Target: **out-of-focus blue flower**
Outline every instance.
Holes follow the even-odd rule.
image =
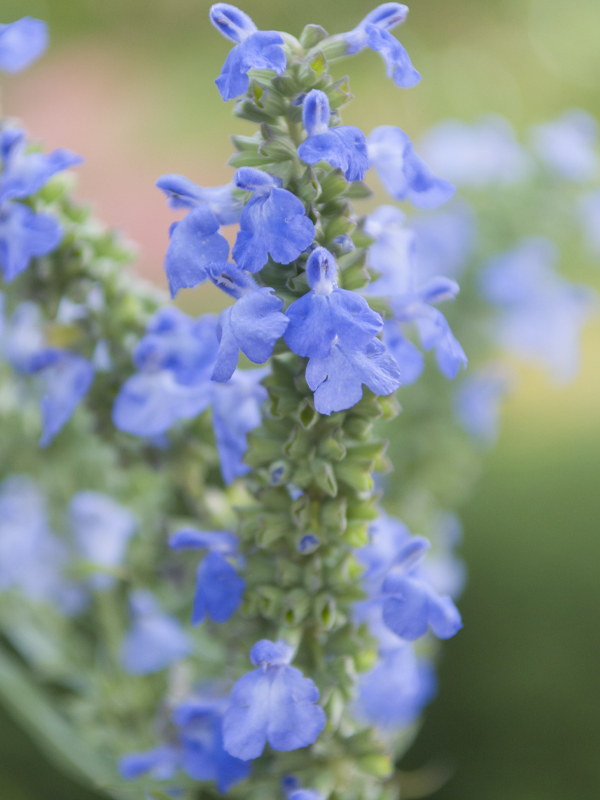
[[[358,718],[385,731],[389,731],[412,724],[420,714],[424,706],[433,699],[437,686],[434,668],[428,661],[416,657],[413,646],[409,643],[403,643],[399,648],[384,653],[374,668],[359,677],[357,700],[354,705],[354,712]]]
[[[516,183],[527,177],[531,169],[531,158],[517,141],[512,127],[506,119],[496,115],[485,115],[472,125],[456,120],[443,121],[429,130],[419,144],[419,149],[434,172],[461,186],[479,188],[489,185],[508,185]]]
[[[247,435],[251,430],[259,425],[261,420],[260,407],[267,398],[267,391],[259,382],[270,373],[267,368],[250,370],[236,370],[229,382],[222,384],[213,384],[213,395],[212,418],[216,442],[223,478],[228,485],[251,469],[241,462],[247,447]]]
[[[80,491],[73,496],[69,505],[69,519],[79,554],[90,564],[108,570],[118,568],[123,564],[128,544],[137,527],[137,519],[130,510],[120,505],[107,495],[92,491]],[[104,590],[113,585],[115,579],[112,575],[100,572],[91,576],[90,583],[95,589]]]
[[[420,282],[424,282],[438,275],[458,279],[468,262],[474,248],[476,232],[475,216],[470,205],[456,198],[448,209],[429,214],[413,216],[410,221],[410,227],[415,234],[414,247],[415,270]]]
[[[413,66],[405,49],[395,37],[388,32],[404,21],[408,12],[408,7],[398,3],[385,3],[368,14],[355,29],[340,36],[348,43],[347,55],[352,55],[368,47],[373,50],[380,53],[386,64],[388,77],[393,77],[394,81],[398,86],[406,88],[414,85],[420,81],[421,77]]]
[[[306,215],[305,207],[300,199],[287,190],[278,187],[276,179],[266,173],[251,167],[242,167],[235,173],[234,182],[237,187],[254,193],[252,197],[245,206],[240,217],[240,227],[232,253],[233,257],[240,268],[252,273],[258,272],[268,262],[269,254],[276,263],[288,264],[294,260],[313,243],[315,232],[314,224]]]
[[[549,240],[534,237],[523,240],[512,250],[493,257],[480,274],[480,290],[485,299],[497,306],[499,313],[493,332],[499,346],[526,360],[542,363],[548,369],[555,380],[562,382],[572,380],[579,368],[580,332],[594,305],[594,296],[587,287],[570,284],[554,270],[559,253]]]
[[[337,284],[337,266],[333,255],[323,247],[318,247],[311,254],[306,265],[306,276],[311,291],[290,305],[286,311],[289,322],[284,338],[289,347],[297,354],[304,357],[324,358],[328,356],[334,343],[339,341],[342,345],[353,348],[365,346],[382,330],[383,322],[380,315],[372,311],[364,298],[351,291],[340,289]]]
[[[249,16],[232,5],[225,3],[217,3],[210,8],[210,19],[212,23],[222,35],[236,43],[226,59],[220,75],[215,81],[222,98],[226,101],[245,93],[249,84],[248,71],[253,68],[260,69],[271,69],[280,74],[286,70],[286,57],[283,48],[284,40],[280,33],[273,31],[259,31]]]
[[[462,626],[460,615],[450,596],[440,597],[423,581],[393,571],[385,580],[382,587],[383,594],[386,598],[383,604],[383,620],[387,627],[400,637],[412,642],[424,635],[430,626],[436,636],[443,639],[452,637]]]
[[[121,646],[120,655],[121,667],[130,674],[137,675],[149,674],[162,670],[171,664],[188,656],[192,649],[191,640],[177,619],[164,613],[152,593],[144,590],[136,590],[130,594],[130,605],[132,620],[131,626],[126,634]]]
[[[58,348],[48,347],[31,357],[30,372],[39,374],[44,384],[44,389],[40,403],[43,430],[39,443],[42,448],[48,446],[70,418],[81,401],[90,389],[94,376],[94,370],[90,361],[79,354]]]
[[[423,572],[435,591],[441,595],[449,595],[454,601],[460,596],[466,584],[467,574],[464,561],[455,553],[462,540],[462,526],[460,520],[452,511],[441,511],[433,517],[427,532],[432,546],[422,567]]]
[[[436,177],[432,171],[416,152],[407,134],[399,128],[392,126],[380,126],[372,131],[367,140],[369,160],[376,170],[381,183],[393,198],[400,201],[407,200],[418,208],[427,209],[436,208],[449,200],[455,194],[455,187],[448,180]]]
[[[219,223],[214,213],[206,203],[191,209],[185,217],[171,226],[170,239],[164,264],[170,291],[173,298],[181,288],[192,288],[208,278],[208,270],[212,264],[226,262],[229,256],[229,243],[219,232]]]
[[[118,767],[120,775],[126,780],[133,780],[146,774],[156,780],[170,780],[176,775],[180,758],[179,749],[173,745],[161,745],[150,750],[143,752],[126,754],[119,761]]]
[[[273,294],[273,289],[269,287],[259,288],[253,278],[233,264],[228,263],[213,268],[210,272],[211,281],[236,299],[235,304],[221,312],[216,332],[220,344],[212,379],[221,382],[229,381],[236,368],[240,350],[254,363],[264,363],[271,355],[275,344],[287,328],[288,319],[281,311],[283,301]]]
[[[463,348],[453,334],[445,317],[438,309],[424,303],[418,305],[408,312],[407,320],[413,314],[412,318],[417,328],[422,346],[426,351],[434,350],[438,366],[443,375],[450,380],[454,379],[460,370],[466,368],[468,360]],[[404,309],[402,313],[407,313]]]
[[[583,196],[580,201],[581,220],[589,248],[596,257],[600,258],[600,189]]]
[[[598,142],[598,123],[592,115],[581,109],[572,109],[550,123],[534,126],[531,130],[531,139],[534,150],[545,165],[560,177],[575,182],[586,182],[593,179],[597,176],[599,168],[598,156],[596,150]]]
[[[245,583],[225,556],[234,556],[237,549],[237,541],[232,534],[224,532],[205,532],[186,529],[174,534],[169,543],[170,547],[176,550],[191,549],[208,549],[210,554],[198,565],[192,619],[194,625],[201,623],[207,614],[216,623],[224,623],[230,618],[240,605],[245,587]]]
[[[301,783],[294,775],[287,775],[282,778],[281,783],[281,787],[282,793],[287,800],[323,800],[323,796],[315,790],[302,788]]]
[[[260,757],[267,741],[274,750],[285,751],[295,750],[313,744],[326,725],[326,718],[323,709],[316,704],[319,698],[319,691],[311,679],[305,678],[299,670],[289,666],[294,650],[290,645],[282,641],[275,643],[262,639],[254,645],[250,653],[250,659],[257,669],[245,675],[234,685],[231,695],[231,705],[226,712],[223,721],[224,747],[232,755],[245,761]]]
[[[453,401],[454,414],[461,427],[471,436],[489,444],[494,443],[498,437],[500,422],[500,415],[503,398],[510,389],[510,381],[505,371],[491,366],[467,375],[458,384],[455,391]]]
[[[211,401],[213,388],[210,379],[214,367],[218,346],[216,331],[216,318],[212,315],[205,315],[196,321],[173,306],[159,310],[149,323],[146,334],[137,345],[133,357],[138,371],[123,384],[113,407],[113,421],[117,428],[137,436],[153,437],[164,433],[179,420],[195,417],[207,408]]]
[[[0,203],[10,199],[21,199],[34,194],[41,189],[51,176],[60,171],[81,163],[83,159],[79,156],[64,148],[57,149],[48,154],[37,152],[26,152],[26,134],[24,130],[18,128],[6,127],[0,133],[0,156],[2,160],[2,171],[0,175]]]
[[[323,160],[341,170],[348,181],[361,181],[369,167],[369,161],[365,136],[359,128],[352,126],[338,126],[329,128],[330,114],[329,100],[325,92],[313,88],[306,96],[303,105],[303,116],[304,126],[310,136],[298,146],[298,155],[306,164],[315,164]]]
[[[80,610],[84,598],[78,588],[65,579],[63,571],[68,561],[68,553],[64,544],[51,530],[48,520],[45,499],[33,481],[26,476],[14,475],[4,480],[0,487],[0,590],[17,589],[34,602],[48,602],[57,604],[64,613],[74,613]]]
[[[170,207],[175,209],[205,206],[213,213],[218,224],[223,225],[236,224],[239,220],[243,204],[233,196],[233,184],[227,184],[223,186],[206,188],[198,186],[184,176],[177,174],[167,174],[159,178],[156,185],[166,196]]]
[[[43,328],[43,320],[40,308],[31,300],[18,305],[13,312],[9,320],[2,315],[0,347],[3,356],[17,371],[28,374],[31,370],[31,362],[33,356],[45,348],[45,340]]]
[[[365,293],[388,297],[405,294],[414,288],[416,279],[415,270],[415,233],[406,224],[406,216],[400,209],[389,205],[382,205],[366,218],[365,233],[376,241],[369,248],[367,254],[367,265],[381,274],[365,289]]]
[[[199,781],[215,781],[219,792],[225,793],[234,785],[250,775],[251,765],[229,754],[223,747],[223,716],[228,705],[228,699],[209,699],[198,697],[183,702],[173,711],[173,720],[178,730],[181,749],[181,767],[188,776]]]
[[[424,367],[424,357],[418,348],[407,338],[403,334],[398,324],[391,320],[384,322],[383,334],[384,332],[383,341],[385,346],[398,365],[400,371],[401,381],[404,386],[410,385],[416,381],[420,376]]]
[[[26,16],[12,23],[6,24],[0,24],[0,70],[11,73],[17,73],[27,68],[44,53],[48,44],[48,34],[46,22]]]
[[[48,214],[35,212],[25,205],[15,202],[8,202],[0,205],[0,266],[5,282],[11,282],[28,267],[32,258],[46,255],[55,249],[60,243],[63,233],[62,227],[54,217]]]

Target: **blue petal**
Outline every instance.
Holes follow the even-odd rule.
[[[204,549],[225,554],[232,554],[237,551],[238,541],[236,537],[230,533],[222,531],[202,531],[194,529],[182,529],[171,536],[169,540],[169,547],[176,551],[180,551],[190,549]]]
[[[120,758],[118,766],[119,774],[126,780],[133,780],[147,773],[155,780],[168,780],[174,777],[177,771],[180,754],[176,747],[169,745],[162,745],[148,751],[128,754]]]
[[[76,407],[87,393],[93,381],[94,371],[91,362],[77,354],[55,348],[48,348],[36,354],[32,362],[32,370],[40,374],[44,382],[44,392],[40,404],[43,428],[40,446],[46,447],[71,417]]]
[[[182,737],[182,769],[189,777],[200,781],[215,780],[220,793],[225,793],[234,785],[248,777],[252,767],[247,763],[231,756],[223,748],[222,725],[222,718],[218,716],[212,716],[207,719],[198,734],[190,736],[184,733]]]
[[[450,597],[439,597],[422,581],[406,576],[390,574],[383,583],[383,593],[393,595],[385,599],[383,606],[383,620],[387,627],[399,637],[411,641],[418,639],[426,633],[429,625],[439,638],[451,638],[462,626],[460,615]]]
[[[240,604],[245,587],[244,581],[220,553],[212,551],[201,563],[198,567],[192,617],[192,624],[201,623],[206,613],[214,622],[223,623],[229,620]]]
[[[348,43],[347,55],[351,55],[356,53],[368,46],[368,42],[369,36],[368,32],[371,26],[375,26],[384,30],[389,30],[400,24],[405,20],[409,10],[407,6],[399,3],[390,2],[380,5],[366,16],[353,31],[341,35]]]
[[[341,126],[332,128],[325,132],[311,136],[298,146],[298,155],[305,163],[312,164],[324,161],[341,170],[348,181],[361,181],[369,167],[369,161],[365,137],[361,130],[353,126]]]
[[[208,206],[203,205],[190,211],[183,220],[178,223],[172,233],[165,260],[165,268],[172,298],[182,288],[192,288],[208,277],[207,268],[212,264],[227,261],[229,254],[229,245],[226,239],[218,233],[219,225],[215,216]]]
[[[502,400],[509,388],[509,381],[502,373],[492,370],[486,370],[470,375],[461,381],[456,389],[453,405],[455,415],[462,428],[470,435],[485,442],[492,443],[497,439],[500,422],[500,416]]]
[[[422,354],[410,340],[403,336],[399,326],[391,320],[384,323],[384,343],[386,347],[398,364],[403,386],[410,385],[416,381],[422,373],[424,366],[424,358]]]
[[[368,47],[380,53],[386,64],[388,78],[392,76],[397,86],[404,88],[409,88],[420,82],[421,76],[413,66],[405,49],[395,37],[386,30],[374,25],[370,25],[365,28],[368,35]]]
[[[398,365],[379,340],[373,339],[364,350],[352,350],[343,348],[338,344],[333,345],[330,355],[325,358],[311,358],[306,371],[306,378],[310,388],[314,391],[315,407],[318,412],[327,415],[350,408],[362,398],[362,383],[366,384],[376,394],[387,395],[396,390],[402,383]]]
[[[279,33],[272,31],[256,31],[232,48],[226,59],[220,74],[215,82],[223,100],[233,99],[246,92],[249,84],[248,71],[253,68],[262,69],[271,69],[280,74],[286,70],[286,57],[282,46],[284,42],[283,37]]]
[[[231,4],[219,2],[211,6],[209,14],[210,21],[214,26],[222,35],[238,44],[258,29],[252,20],[247,14]]]
[[[314,223],[307,217],[303,203],[289,191],[279,188],[273,188],[268,195],[254,195],[244,208],[240,220],[240,228],[233,251],[233,256],[239,267],[253,273],[259,271],[268,261],[269,253],[275,262],[286,265],[293,261],[312,244],[315,234]]]
[[[330,116],[330,106],[328,97],[326,93],[317,89],[313,89],[303,98],[302,107],[303,124],[305,129],[310,137],[326,132],[329,126]]]
[[[227,381],[232,375],[237,364],[239,349],[254,363],[264,363],[271,355],[276,342],[286,330],[288,323],[287,317],[280,312],[283,301],[271,293],[273,289],[266,287],[250,292],[237,300],[233,307],[224,310],[220,316],[220,347],[212,379],[220,382]]]
[[[259,425],[261,420],[260,407],[267,397],[267,391],[258,383],[270,372],[266,368],[255,370],[237,370],[227,384],[214,384],[212,418],[217,448],[223,477],[226,483],[231,483],[234,479],[247,473],[250,469],[241,462],[247,447],[247,433]]]
[[[560,177],[571,181],[584,183],[597,177],[600,163],[596,152],[599,128],[597,120],[589,113],[581,109],[571,109],[554,121],[542,125],[534,126],[531,132],[533,145],[538,155],[547,167]]]
[[[41,213],[37,214],[26,206],[20,203],[8,203],[0,211],[0,264],[5,282],[10,282],[27,268],[32,257],[40,257],[46,255],[55,249],[60,243],[63,233],[62,227],[55,218],[47,214]]]
[[[11,73],[16,73],[25,69],[42,55],[48,46],[48,34],[46,22],[26,16],[12,23],[0,25],[0,70]]]
[[[445,377],[451,380],[455,378],[461,368],[466,368],[468,360],[460,344],[454,336],[443,314],[437,309],[426,307],[426,313],[415,318],[415,322],[421,338],[422,345],[426,350],[435,349],[437,362],[440,370]]]
[[[229,753],[244,760],[254,759],[261,755],[267,741],[274,750],[289,751],[313,744],[326,725],[324,710],[315,704],[319,698],[318,689],[310,679],[303,677],[300,671],[289,666],[275,666],[264,669],[260,668],[242,677],[233,688],[231,696],[232,704],[226,713],[223,722],[224,746]]]
[[[290,664],[295,651],[293,646],[281,639],[275,642],[269,640],[263,639],[254,644],[249,654],[251,662],[256,666],[278,666]]]
[[[195,207],[205,205],[212,211],[220,225],[234,224],[238,222],[243,205],[232,194],[233,187],[231,183],[223,186],[206,188],[198,186],[184,176],[177,174],[167,174],[159,178],[156,185],[167,197],[169,206],[174,209]]]

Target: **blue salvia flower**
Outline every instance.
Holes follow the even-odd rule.
[[[37,152],[26,152],[26,132],[18,128],[6,127],[0,133],[0,156],[2,160],[2,171],[0,175],[0,203],[10,199],[22,199],[38,192],[52,176],[58,172],[81,163],[83,159],[66,148],[59,148],[48,154]]]
[[[467,574],[464,562],[456,554],[456,549],[462,541],[462,526],[458,517],[452,512],[442,510],[433,517],[428,530],[428,535],[433,545],[422,568],[428,580],[438,594],[443,595],[449,595],[454,601],[461,595],[466,583]]]
[[[434,171],[456,184],[467,187],[480,188],[491,185],[510,185],[520,182],[530,174],[532,166],[531,158],[516,139],[514,131],[509,121],[498,115],[485,115],[472,125],[456,120],[446,120],[431,128],[422,139],[419,145],[420,152]]]
[[[396,38],[389,33],[391,29],[404,21],[408,13],[408,7],[398,3],[385,3],[368,14],[354,30],[341,35],[348,45],[347,54],[352,55],[368,47],[373,50],[380,53],[386,64],[388,77],[393,77],[395,84],[401,87],[408,88],[418,83],[421,77],[413,66],[405,49]]]
[[[187,208],[189,209],[205,205],[214,215],[218,225],[226,225],[238,223],[242,208],[242,204],[233,194],[233,184],[227,184],[223,186],[206,188],[198,186],[190,180],[179,174],[167,174],[158,179],[156,185],[167,196],[168,204],[173,209]]]
[[[248,473],[251,469],[241,461],[247,448],[247,434],[261,423],[260,407],[267,398],[267,391],[259,382],[269,374],[268,368],[248,370],[236,370],[230,380],[223,384],[213,384],[212,418],[217,450],[219,457],[222,475],[228,485],[237,478]]]
[[[152,593],[144,590],[136,590],[130,594],[131,625],[122,643],[119,657],[122,668],[128,673],[134,675],[143,675],[157,672],[189,655],[192,649],[192,641],[177,619],[164,613]]]
[[[27,68],[44,53],[48,44],[48,33],[46,23],[40,20],[26,16],[12,23],[6,24],[0,24],[0,70],[11,73],[17,73]]]
[[[252,273],[259,271],[268,262],[269,254],[275,262],[288,265],[312,244],[315,236],[315,225],[306,215],[305,207],[300,199],[290,192],[279,187],[277,179],[260,170],[250,167],[242,167],[235,172],[234,184],[239,188],[254,194],[245,206],[240,217],[240,228],[232,253],[234,259],[239,267]]]
[[[113,406],[113,423],[121,430],[138,436],[151,437],[163,434],[179,420],[195,417],[208,407],[212,398],[211,375],[214,367],[218,345],[216,334],[216,317],[207,314],[196,321],[176,308],[171,307],[159,310],[147,326],[147,334],[140,340],[133,354],[134,363],[138,371],[123,384]]]
[[[0,590],[17,589],[33,602],[48,602],[58,605],[64,613],[74,613],[80,610],[84,601],[84,596],[78,587],[65,580],[64,571],[68,561],[68,553],[64,544],[52,531],[49,524],[45,499],[33,481],[26,476],[14,475],[4,480],[0,487]]]
[[[453,408],[455,416],[460,425],[469,435],[491,445],[496,441],[499,431],[502,400],[509,390],[511,382],[505,370],[489,366],[468,375],[460,381],[455,390],[453,400]]]
[[[258,758],[262,753],[267,741],[274,750],[285,751],[295,750],[313,744],[326,725],[326,718],[323,709],[316,704],[319,698],[319,691],[311,679],[303,677],[302,673],[289,665],[295,649],[283,641],[274,642],[262,640],[254,645],[250,653],[250,659],[257,669],[245,675],[235,683],[231,693],[231,705],[226,712],[223,721],[224,748],[232,755],[243,760]]]
[[[181,288],[192,288],[208,278],[208,270],[212,264],[226,262],[229,256],[229,243],[219,232],[219,223],[215,214],[206,203],[192,208],[182,220],[172,224],[170,231],[170,239],[164,264],[170,291],[173,298]]]
[[[420,376],[424,367],[424,356],[414,343],[403,334],[399,325],[391,320],[384,322],[383,333],[383,343],[398,365],[402,379],[402,386],[408,386],[415,382]]]
[[[137,527],[137,519],[133,513],[116,502],[109,496],[93,491],[81,491],[72,496],[69,506],[69,520],[77,548],[82,558],[91,565],[100,569],[90,579],[91,586],[98,590],[108,589],[114,584],[115,578],[107,572],[117,569],[123,564],[129,542]]]
[[[192,529],[184,529],[174,534],[169,541],[169,546],[176,551],[192,549],[205,549],[209,551],[207,557],[198,565],[192,615],[192,624],[196,625],[202,622],[206,616],[218,623],[223,623],[230,619],[241,603],[245,583],[227,559],[237,555],[237,540],[231,533],[200,531]]]
[[[286,56],[283,49],[284,39],[280,33],[273,31],[259,31],[249,16],[232,5],[225,3],[215,3],[210,10],[210,19],[212,23],[222,35],[236,43],[227,57],[220,74],[215,82],[223,99],[227,101],[245,93],[249,85],[248,71],[253,68],[262,69],[270,69],[280,74],[286,70]]]
[[[216,698],[193,697],[179,704],[175,709],[172,716],[173,722],[177,727],[181,752],[181,768],[192,779],[200,781],[214,781],[219,792],[227,793],[231,787],[248,777],[251,771],[251,764],[229,754],[223,747],[223,716],[229,704],[228,699]]]
[[[372,131],[367,139],[369,160],[376,170],[381,183],[393,198],[400,201],[407,200],[418,208],[427,209],[436,208],[450,199],[455,194],[455,186],[444,178],[437,178],[421,157],[417,154],[411,141],[407,134],[399,128],[392,126],[380,126]]]
[[[334,167],[341,169],[347,181],[361,181],[369,167],[369,161],[365,136],[358,127],[343,125],[329,128],[330,116],[329,100],[325,92],[313,88],[306,96],[303,103],[303,122],[309,137],[298,146],[298,155],[306,163],[312,165],[324,160]]]
[[[399,387],[400,381],[399,367],[376,336],[383,328],[381,316],[370,309],[365,299],[353,292],[341,289],[337,285],[337,266],[331,253],[320,246],[312,252],[307,262],[306,273],[311,291],[292,304],[286,311],[290,321],[284,337],[287,344],[296,354],[310,358],[306,373],[307,383],[314,393],[315,407],[319,413],[327,414],[349,408],[357,403],[362,396],[362,385],[366,384],[376,394],[387,395]]]
[[[118,766],[119,774],[126,780],[133,780],[147,774],[155,780],[169,780],[175,777],[179,766],[180,758],[180,749],[173,745],[160,745],[147,751],[127,754],[120,758]]]
[[[56,219],[48,214],[35,212],[26,205],[15,202],[6,202],[0,206],[0,266],[5,283],[9,283],[27,269],[32,258],[44,256],[51,252],[59,245],[63,235],[62,228]]]
[[[283,796],[287,800],[323,800],[323,796],[315,790],[302,788],[300,781],[294,776],[288,775],[281,779],[281,788]]]
[[[494,326],[493,334],[499,346],[524,359],[542,363],[556,380],[562,382],[571,380],[578,371],[581,329],[594,304],[594,296],[587,287],[570,284],[556,272],[554,266],[558,259],[558,250],[548,239],[534,237],[523,240],[512,250],[494,257],[480,273],[480,289],[484,298],[498,308],[498,317]]]
[[[360,676],[356,701],[353,705],[353,712],[357,718],[384,731],[389,731],[411,725],[421,713],[424,706],[432,700],[436,692],[437,686],[435,671],[431,663],[424,659],[417,657],[412,644],[406,642],[395,648],[383,652],[374,668]]]
[[[589,249],[595,257],[600,258],[600,190],[596,190],[583,196],[580,200],[581,221],[587,243]]]
[[[533,148],[543,164],[559,177],[574,182],[584,183],[597,177],[600,167],[597,151],[599,124],[592,115],[582,109],[572,109],[550,123],[534,126],[531,130],[531,139]]]
[[[236,369],[240,349],[253,363],[262,364],[271,356],[275,343],[284,333],[288,324],[288,319],[281,311],[283,301],[272,293],[273,289],[269,287],[259,287],[251,276],[232,263],[212,266],[209,274],[212,282],[236,300],[235,304],[221,312],[216,331],[219,342],[219,348],[212,379],[221,382],[229,380]]]
[[[379,273],[364,290],[366,294],[390,297],[404,294],[411,290],[417,281],[415,266],[416,237],[414,231],[406,225],[406,216],[400,209],[390,205],[381,205],[366,218],[364,231],[376,241],[367,250],[367,266]]]

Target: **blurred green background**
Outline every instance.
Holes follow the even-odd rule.
[[[470,582],[461,603],[466,629],[444,646],[438,699],[426,713],[424,725],[403,766],[407,769],[439,764],[451,767],[454,776],[433,796],[439,800],[596,800],[600,795],[599,665],[600,661],[600,524],[600,326],[596,320],[585,333],[583,373],[574,385],[557,391],[535,372],[524,372],[517,391],[508,403],[500,442],[489,458],[485,475],[463,515]],[[245,132],[249,124],[233,119],[213,84],[229,46],[208,24],[206,0],[1,0],[1,23],[28,14],[49,21],[53,47],[44,59],[24,75],[4,81],[3,112],[22,118],[29,129],[51,146],[66,145],[86,156],[78,194],[93,201],[100,217],[123,228],[140,246],[139,273],[163,283],[161,264],[172,214],[152,184],[163,172],[180,172],[205,185],[228,181],[229,132]],[[508,116],[519,130],[578,105],[600,116],[600,1],[591,0],[414,0],[408,22],[397,32],[424,78],[419,87],[403,92],[386,79],[379,57],[369,51],[335,70],[349,75],[356,101],[344,111],[344,121],[369,129],[378,124],[398,124],[415,138],[432,123],[451,115],[471,122],[479,113],[496,112]],[[93,796],[55,773],[11,720],[0,714],[0,797],[4,800],[89,800]],[[248,0],[242,5],[260,27],[299,32],[306,23],[319,23],[331,32],[351,29],[374,5],[370,0]],[[197,311],[215,307],[217,296],[205,290],[186,294],[183,304]],[[598,287],[600,273],[585,276]]]

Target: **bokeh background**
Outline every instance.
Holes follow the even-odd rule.
[[[598,800],[600,789],[600,325],[596,320],[586,330],[582,373],[574,384],[561,390],[548,384],[541,373],[526,371],[506,407],[500,443],[488,459],[486,473],[462,515],[465,526],[464,553],[471,577],[461,604],[466,629],[444,646],[438,700],[427,710],[423,726],[405,761],[406,770],[440,766],[453,775],[432,797],[443,800]],[[232,118],[213,83],[229,47],[208,23],[209,0],[0,0],[0,23],[28,14],[49,21],[53,43],[46,57],[24,74],[3,82],[3,112],[21,118],[32,134],[44,139],[49,147],[66,146],[87,157],[80,171],[79,197],[92,199],[97,215],[120,228],[139,245],[138,273],[164,286],[162,262],[172,215],[153,183],[164,172],[179,172],[204,185],[223,183],[230,179],[228,133],[245,133],[249,124]],[[398,33],[424,79],[417,88],[401,91],[385,79],[378,55],[367,52],[336,70],[348,74],[356,101],[344,111],[344,121],[369,130],[377,124],[397,124],[416,139],[428,126],[448,116],[470,121],[483,112],[507,115],[519,131],[577,105],[600,117],[600,0],[413,0],[409,20]],[[11,719],[0,712],[0,797],[4,800],[89,800],[95,796],[56,773]],[[245,0],[243,6],[260,27],[298,32],[312,21],[333,32],[351,29],[375,4],[368,0]],[[196,312],[218,309],[219,296],[204,288],[183,294],[182,306]],[[576,276],[600,288],[600,270]]]

